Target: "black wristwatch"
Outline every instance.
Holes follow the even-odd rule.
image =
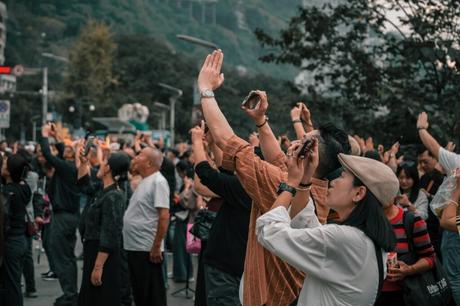
[[[297,191],[296,188],[293,187],[283,182],[279,185],[278,191],[277,189],[277,193],[279,196],[282,192],[286,191],[291,193],[293,197],[294,196],[295,196]]]

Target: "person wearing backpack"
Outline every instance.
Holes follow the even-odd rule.
[[[383,285],[382,291],[376,302],[376,306],[390,305],[395,306],[405,305],[403,287],[401,281],[408,276],[420,274],[433,268],[435,261],[435,254],[434,249],[427,231],[427,227],[426,223],[418,214],[407,211],[402,207],[392,203],[389,203],[383,207],[385,213],[392,226],[398,242],[395,249],[397,261],[396,265],[389,264],[387,276]],[[410,243],[414,246],[419,259],[416,263],[409,265],[401,260],[410,253]],[[412,233],[407,233],[404,220],[408,217],[409,214],[413,214],[413,224]],[[412,236],[412,241],[408,241],[410,236]]]
[[[21,156],[16,154],[7,158],[3,163],[1,173],[5,183],[2,187],[2,192],[4,199],[4,222],[6,226],[4,233],[5,239],[4,252],[5,284],[5,294],[4,299],[5,305],[19,306],[23,306],[23,297],[21,287],[22,264],[27,251],[26,230],[26,207],[30,200],[32,195],[29,186],[25,183],[24,178],[28,170],[27,161]]]

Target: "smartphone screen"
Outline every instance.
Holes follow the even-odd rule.
[[[244,100],[242,104],[244,106],[248,109],[255,109],[260,102],[261,100],[260,96],[254,91],[251,91],[248,95]]]

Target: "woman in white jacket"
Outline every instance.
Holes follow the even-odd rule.
[[[288,162],[288,182],[280,184],[279,195],[270,211],[258,218],[256,229],[259,242],[268,250],[307,275],[297,305],[319,305],[323,306],[338,305],[373,305],[384,278],[386,266],[386,252],[394,249],[396,241],[392,228],[384,214],[381,205],[394,200],[399,188],[399,182],[392,170],[382,163],[366,158],[340,154],[339,159],[343,167],[342,175],[330,183],[327,200],[327,205],[339,214],[340,220],[338,224],[321,225],[316,218],[313,205],[307,205],[299,215],[308,216],[304,221],[305,227],[294,229],[289,210],[289,206],[301,202],[307,204],[311,179],[318,164],[318,142],[314,138],[312,148],[305,158],[299,157],[302,145],[306,140],[292,145],[287,154]]]

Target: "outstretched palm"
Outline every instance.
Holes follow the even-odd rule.
[[[223,63],[224,55],[221,50],[216,50],[212,53],[207,56],[199,74],[198,79],[198,86],[200,91],[204,91],[205,89],[214,90],[220,87],[224,81],[224,76],[222,72],[221,74],[221,70]]]

